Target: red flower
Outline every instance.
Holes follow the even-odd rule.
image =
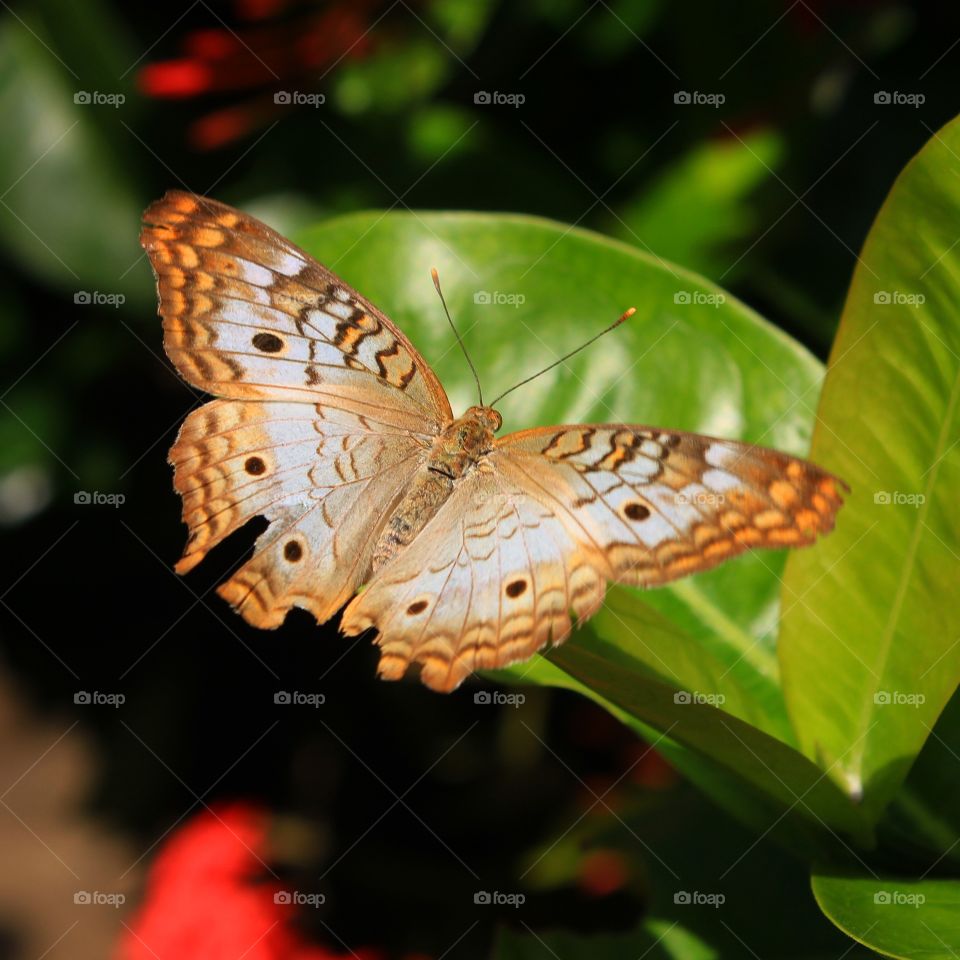
[[[242,94],[245,100],[216,110],[195,121],[189,128],[189,139],[200,149],[215,149],[250,134],[282,109],[273,97],[277,92],[293,90],[310,91],[318,80],[342,61],[366,55],[372,45],[372,29],[386,0],[353,0],[309,7],[303,12],[296,10],[299,4],[276,0],[236,0],[238,17],[259,23],[228,26],[219,24],[189,32],[181,41],[182,57],[145,65],[138,73],[137,84],[146,95],[162,99],[186,99],[200,96]]]
[[[272,878],[265,863],[268,814],[249,804],[237,803],[215,807],[196,816],[167,840],[149,872],[145,900],[119,942],[114,960],[238,960],[329,960],[343,955],[302,941],[292,924],[297,908],[285,894],[284,886]],[[362,960],[374,956],[370,951],[358,953]]]

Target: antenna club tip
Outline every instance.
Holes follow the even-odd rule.
[[[436,267],[431,267],[430,272],[434,284],[439,290],[439,275]]]
[[[629,307],[622,315],[622,320],[626,320],[633,316],[637,312],[637,308],[633,307]]]

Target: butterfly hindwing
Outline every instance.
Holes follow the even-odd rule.
[[[488,465],[465,477],[442,508],[405,552],[382,569],[344,611],[340,629],[350,636],[375,626],[382,651],[379,672],[386,679],[398,679],[412,662],[421,663],[421,680],[434,690],[447,691],[457,687],[473,670],[499,667],[528,658],[550,641],[560,643],[572,630],[571,610],[579,621],[598,611],[605,593],[602,558],[572,537],[554,511],[520,489],[509,485]]]
[[[322,623],[335,614],[367,576],[373,545],[390,505],[401,496],[425,453],[424,440],[332,407],[279,401],[257,402],[220,399],[190,413],[169,456],[175,468],[175,487],[183,498],[183,518],[189,529],[188,544],[177,569],[181,573],[192,569],[208,551],[255,516],[264,516],[271,524],[256,541],[253,555],[218,591],[254,626],[278,627],[291,607],[303,607]]]

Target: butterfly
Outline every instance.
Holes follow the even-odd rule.
[[[173,190],[145,210],[141,241],[155,271],[166,353],[186,382],[218,397],[188,415],[169,454],[189,536],[177,572],[191,571],[212,548],[257,515],[269,521],[250,558],[217,590],[252,626],[276,629],[295,606],[324,624],[345,606],[339,630],[350,637],[376,629],[381,677],[394,680],[419,663],[422,682],[436,691],[453,691],[470,673],[525,660],[549,644],[557,645],[601,607],[609,581],[651,588],[712,567],[750,548],[803,546],[830,530],[842,501],[839,480],[812,463],[747,443],[624,423],[539,427],[497,437],[502,416],[483,402],[455,418],[441,383],[411,342],[381,311],[317,261],[263,223],[220,202]]]

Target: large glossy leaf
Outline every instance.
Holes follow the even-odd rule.
[[[814,874],[812,883],[814,894],[823,912],[841,929],[854,939],[885,955],[907,960],[955,960],[960,949],[960,881],[945,879],[908,880],[886,875],[855,874],[824,871]]]
[[[900,175],[873,225],[857,266],[829,366],[812,456],[844,478],[853,487],[834,534],[817,550],[793,555],[785,573],[780,651],[785,692],[801,745],[853,796],[863,795],[865,809],[876,818],[904,777],[960,677],[960,605],[956,601],[960,552],[960,444],[960,321],[960,247],[957,243],[960,203],[960,123],[955,121],[938,133]]]
[[[53,56],[40,38],[45,29],[37,22],[29,26],[8,16],[0,26],[0,109],[9,129],[18,133],[6,136],[0,156],[0,177],[7,186],[0,209],[0,242],[20,266],[66,291],[122,295],[129,302],[149,303],[150,288],[133,268],[140,256],[135,229],[143,204],[131,185],[130,161],[121,162],[122,150],[144,150],[129,131],[134,101],[128,89],[115,79],[109,87],[97,89],[95,76],[82,81],[70,74],[70,67]],[[125,95],[126,101],[119,106],[75,102],[75,94]],[[56,4],[45,3],[44,15],[56,19]],[[91,16],[98,7],[84,10],[82,20]]]
[[[429,267],[437,265],[451,309],[490,397],[574,348],[633,304],[638,313],[618,331],[502,401],[505,430],[550,423],[625,420],[748,439],[804,453],[821,372],[818,363],[793,341],[702,278],[601,236],[535,218],[470,214],[367,214],[331,220],[299,237],[305,247],[362,290],[399,322],[439,373],[457,411],[476,401],[474,383],[444,318],[429,277]],[[594,632],[686,690],[727,697],[740,714],[776,737],[789,739],[773,647],[781,556],[770,554],[744,557],[710,573],[659,591],[614,590],[608,610],[635,611],[642,622],[652,607],[665,616],[667,626],[648,638],[631,632],[622,613],[595,621]],[[693,652],[700,645],[707,671]]]

